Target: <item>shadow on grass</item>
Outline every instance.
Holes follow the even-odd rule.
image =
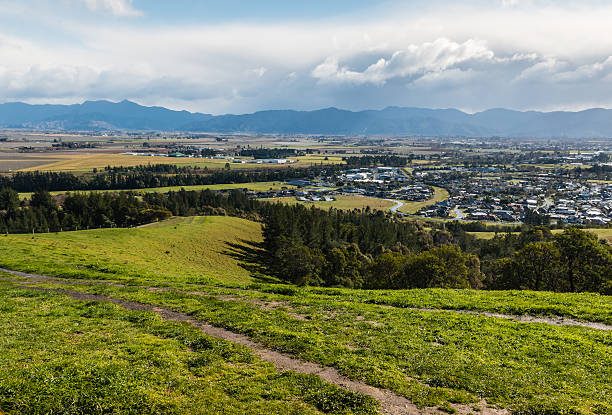
[[[251,273],[251,277],[257,282],[266,283],[276,283],[280,282],[278,279],[265,275],[269,272],[266,264],[268,259],[266,252],[263,247],[263,243],[240,239],[238,243],[226,242],[226,249],[222,253],[238,261],[238,265]]]

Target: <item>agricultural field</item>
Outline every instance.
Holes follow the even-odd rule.
[[[228,161],[220,159],[151,157],[147,156],[135,156],[112,153],[90,153],[76,152],[72,154],[26,154],[23,158],[28,160],[28,166],[19,169],[19,171],[61,171],[79,173],[88,172],[94,169],[102,169],[107,166],[116,167],[120,166],[129,167],[152,164],[173,164],[181,166],[188,166],[213,169],[224,168]],[[341,157],[318,155],[310,155],[296,158],[298,162],[289,165],[299,167],[306,167],[312,164],[332,164],[343,163]],[[260,167],[278,168],[280,165],[272,164],[230,163],[230,168],[243,169],[247,168]],[[29,166],[34,163],[38,164]]]
[[[182,186],[158,187],[153,188],[135,189],[109,190],[88,190],[87,193],[110,192],[118,192],[122,191],[140,193],[165,193],[171,191],[179,191],[183,189],[187,191],[216,190],[241,189],[247,189],[257,191],[279,190],[283,188],[294,189],[295,186],[285,184],[284,182],[253,182],[249,183],[238,183],[226,184],[204,185]],[[31,197],[32,193],[19,193],[19,197],[22,199]],[[68,193],[65,191],[51,191],[50,195],[56,195]]]
[[[341,195],[337,196],[334,196],[335,200],[328,202],[323,201],[307,202],[299,201],[294,197],[281,197],[277,198],[261,199],[262,201],[279,202],[290,204],[302,204],[308,206],[314,206],[318,208],[325,209],[333,208],[345,210],[362,209],[369,207],[374,210],[387,210],[396,205],[397,203],[393,201],[376,198],[352,195]]]

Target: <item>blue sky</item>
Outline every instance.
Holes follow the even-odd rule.
[[[238,113],[277,108],[311,109],[333,106],[355,110],[388,106],[451,107],[472,111],[498,107],[547,110],[561,109],[578,110],[591,107],[612,107],[612,3],[600,0],[586,0],[579,2],[540,0],[393,1],[335,0],[283,1],[91,0],[0,0],[0,100],[39,103],[72,103],[90,99],[131,100],[144,104],[211,113]]]

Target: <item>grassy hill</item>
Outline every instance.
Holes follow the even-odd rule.
[[[251,282],[250,273],[239,265],[237,260],[223,253],[231,249],[227,243],[236,243],[242,240],[257,241],[261,239],[260,224],[235,217],[190,217],[186,218],[175,218],[159,223],[131,229],[108,229],[29,235],[16,235],[0,236],[0,249],[4,253],[0,258],[0,266],[12,269],[58,276],[128,280],[177,281],[207,283],[214,282],[235,283]]]
[[[556,293],[521,291],[425,290],[355,290],[254,283],[250,275],[231,254],[231,244],[262,240],[259,224],[243,219],[224,217],[178,218],[134,229],[110,229],[48,234],[0,236],[0,267],[47,275],[78,277],[80,281],[34,280],[0,272],[0,370],[0,413],[72,413],[81,407],[101,409],[94,413],[170,413],[371,414],[374,410],[369,400],[325,384],[322,373],[334,372],[406,399],[432,414],[507,414],[503,408],[517,414],[610,414],[612,352],[611,297],[592,293]],[[258,346],[212,339],[196,329],[203,326],[162,320],[143,308],[127,308],[107,303],[112,300],[165,309],[248,338]],[[266,362],[275,351],[294,358],[302,367],[300,373],[315,373],[321,378],[299,376],[299,370],[280,372]],[[91,280],[102,279],[138,284],[124,287]],[[540,316],[534,320],[519,320],[516,316]],[[308,371],[309,363],[327,368]],[[343,380],[335,380],[334,384],[344,388]],[[568,324],[572,318],[583,324]]]

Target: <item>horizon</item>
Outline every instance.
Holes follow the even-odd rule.
[[[33,104],[22,101],[12,101],[0,102],[0,105],[9,104],[23,104],[35,106],[54,105],[70,106],[77,105],[82,105],[89,102],[105,102],[115,104],[119,104],[123,102],[128,102],[142,107],[151,108],[159,108],[172,111],[180,112],[184,111],[195,114],[218,116],[231,115],[245,115],[263,112],[285,111],[304,112],[312,112],[332,109],[356,113],[368,111],[382,111],[393,108],[406,109],[432,110],[435,111],[454,110],[470,115],[491,111],[500,110],[523,113],[533,112],[545,114],[554,113],[580,113],[595,110],[612,110],[612,107],[608,108],[604,107],[591,107],[574,110],[555,110],[545,111],[534,109],[519,109],[500,107],[487,108],[479,111],[472,112],[464,110],[460,108],[448,107],[401,106],[391,105],[375,108],[351,109],[333,106],[303,110],[292,108],[266,108],[250,112],[234,113],[207,113],[196,111],[191,111],[186,108],[175,108],[161,104],[149,105],[144,104],[131,99],[124,98],[120,100],[104,99],[88,99],[77,102],[56,104],[52,103],[39,103]]]

